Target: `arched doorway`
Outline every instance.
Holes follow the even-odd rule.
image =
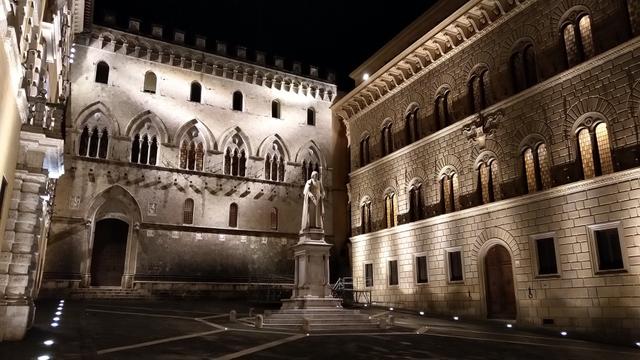
[[[126,222],[116,219],[104,219],[97,222],[94,231],[94,237],[91,261],[91,286],[121,286],[124,272],[129,226]]]
[[[500,245],[495,245],[487,251],[484,259],[485,271],[485,277],[487,313],[487,318],[500,319],[516,319],[516,304],[512,266],[511,258],[507,249]]]

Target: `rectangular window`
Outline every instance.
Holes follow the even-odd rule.
[[[390,261],[389,262],[389,285],[392,286],[398,285],[399,282],[398,277],[398,261],[396,260],[392,260]]]
[[[365,264],[365,287],[373,287],[373,264],[369,263],[370,264]]]
[[[449,275],[449,282],[463,281],[463,277],[462,254],[460,250],[455,250],[453,251],[448,251]]]
[[[8,185],[7,179],[3,177],[2,180],[2,182],[0,186],[0,219],[2,216],[2,211],[4,203],[4,200],[6,189]]]
[[[624,268],[621,246],[617,227],[608,229],[598,230],[594,232],[597,251],[598,267],[599,270],[619,270]]]
[[[549,275],[558,274],[556,255],[555,249],[554,238],[540,238],[535,240],[536,248],[537,252],[538,266],[538,275]]]
[[[427,259],[427,255],[423,255],[419,256],[416,256],[416,281],[418,284],[427,283],[428,281]]]

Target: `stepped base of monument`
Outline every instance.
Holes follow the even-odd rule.
[[[371,332],[380,331],[381,326],[378,319],[373,319],[367,314],[360,313],[360,310],[349,310],[341,307],[337,308],[327,307],[323,308],[291,309],[284,309],[272,312],[265,312],[263,326],[266,328],[284,329],[307,332],[316,331],[360,331]]]
[[[327,297],[323,298],[315,297],[296,297],[298,298],[284,299],[283,298],[281,310],[298,309],[302,310],[307,309],[317,309],[338,308],[342,308],[341,303],[342,300],[339,298]]]

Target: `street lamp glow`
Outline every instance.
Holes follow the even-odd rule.
[[[367,81],[369,79],[369,75],[368,73],[364,73],[362,79],[364,80],[362,81]]]

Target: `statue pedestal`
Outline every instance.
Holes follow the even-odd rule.
[[[295,274],[293,294],[291,298],[282,300],[282,310],[295,309],[334,308],[341,307],[341,299],[332,297],[331,292],[329,278],[329,251],[332,245],[325,242],[323,229],[305,229],[300,234],[300,241],[294,246],[295,266]]]

